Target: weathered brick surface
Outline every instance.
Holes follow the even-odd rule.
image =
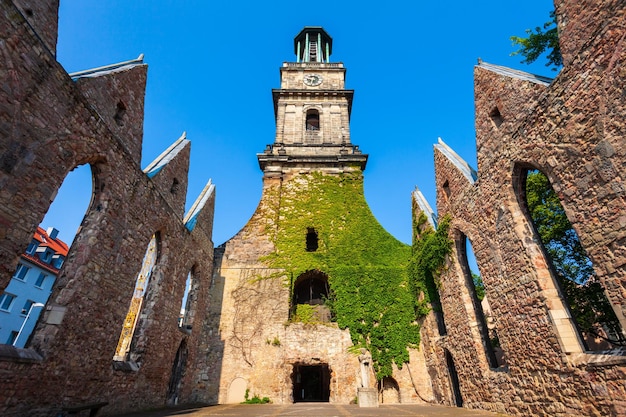
[[[462,174],[457,164],[439,148],[435,151],[438,213],[452,216],[451,237],[458,241],[464,235],[470,239],[484,281],[493,319],[508,366],[497,370],[489,368],[470,293],[471,289],[462,270],[457,249],[451,256],[448,269],[442,276],[441,297],[448,333],[444,336],[438,336],[434,320],[424,331],[427,359],[438,400],[452,405],[444,348],[451,353],[458,373],[464,405],[526,416],[623,415],[625,357],[618,350],[607,355],[585,353],[572,324],[572,320],[551,276],[547,261],[524,211],[521,173],[526,169],[538,168],[548,176],[592,261],[618,316],[623,320],[626,300],[624,240],[626,236],[624,185],[625,95],[626,75],[624,71],[626,27],[626,5],[621,2],[557,2],[557,10],[563,13],[566,21],[562,34],[566,66],[551,84],[533,81],[504,69],[480,63],[475,70],[476,118],[478,161],[478,177],[475,184]]]
[[[188,335],[178,331],[177,320],[188,272],[192,269],[200,290],[193,296],[196,323],[202,323],[208,307],[207,291],[210,284],[213,252],[211,238],[213,215],[213,196],[206,204],[193,231],[187,230],[182,219],[189,155],[189,143],[151,180],[139,168],[146,66],[138,65],[75,85],[11,2],[3,1],[0,10],[0,35],[3,60],[0,64],[0,216],[0,286],[5,287],[10,279],[19,255],[25,248],[67,173],[76,166],[87,163],[91,164],[94,181],[93,197],[29,347],[41,356],[43,360],[32,363],[19,363],[5,358],[0,361],[0,414],[8,416],[55,415],[65,406],[97,401],[109,401],[103,414],[165,405],[175,355],[183,339],[188,347],[187,366],[193,368],[199,356],[196,350],[199,328]],[[112,360],[145,250],[152,235],[157,232],[161,236],[160,254],[136,334],[135,349],[140,367],[135,373],[113,370]],[[192,372],[185,372],[178,392],[179,402],[190,401]],[[127,111],[115,118],[118,101],[123,101]],[[172,189],[174,179],[178,180],[179,188]],[[48,26],[47,19],[38,23]]]

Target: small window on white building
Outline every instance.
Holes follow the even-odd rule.
[[[5,311],[10,311],[15,300],[16,296],[8,293],[3,293],[0,297],[0,310]]]
[[[18,264],[18,266],[14,275],[13,278],[23,281],[25,280],[26,275],[28,272],[30,268],[26,266],[23,264]]]
[[[65,259],[62,255],[56,254],[52,256],[52,263],[53,267],[57,269],[61,269],[62,266]]]

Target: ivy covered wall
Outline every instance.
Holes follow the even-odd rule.
[[[409,281],[407,269],[411,254],[411,247],[400,242],[382,228],[371,212],[364,198],[362,172],[327,175],[317,172],[298,175],[282,183],[278,197],[279,202],[276,223],[271,222],[275,251],[264,260],[272,267],[285,270],[284,285],[289,286],[304,272],[318,270],[327,275],[331,292],[328,303],[334,318],[342,329],[348,328],[356,351],[362,347],[370,351],[378,380],[392,374],[394,361],[400,368],[409,360],[408,347],[416,347],[419,342],[419,326],[416,315],[424,312],[412,290],[417,287]],[[306,236],[311,227],[317,232],[318,246],[315,251],[307,251]]]

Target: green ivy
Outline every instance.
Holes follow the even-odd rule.
[[[413,242],[411,260],[408,267],[412,291],[415,296],[415,309],[417,317],[424,317],[430,309],[441,310],[439,294],[440,285],[439,276],[445,266],[447,255],[451,252],[452,242],[448,235],[450,218],[446,216],[440,221],[436,230],[427,224],[427,218],[423,212],[419,217],[413,221]]]
[[[408,348],[418,346],[420,339],[420,328],[418,320],[428,312],[425,300],[418,301],[415,278],[409,279],[409,272],[419,267],[408,268],[412,257],[411,247],[400,242],[383,229],[372,214],[364,198],[362,173],[358,172],[333,175],[314,173],[303,174],[283,183],[279,193],[275,195],[279,200],[275,222],[268,223],[276,250],[264,259],[271,267],[283,270],[290,286],[304,272],[318,270],[328,275],[330,294],[327,304],[340,329],[349,329],[355,351],[363,347],[371,353],[377,379],[392,375],[393,362],[400,368],[409,360]],[[318,249],[310,252],[306,250],[306,235],[309,228],[314,228],[318,236]],[[294,318],[305,323],[314,317],[314,311],[305,311],[308,306],[298,306]]]

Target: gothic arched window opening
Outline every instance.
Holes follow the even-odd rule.
[[[134,338],[142,309],[147,292],[154,269],[159,256],[159,236],[156,232],[151,239],[143,259],[141,269],[137,277],[133,294],[127,315],[126,315],[114,357],[114,361],[124,362],[128,360],[134,342]]]
[[[470,265],[470,258],[477,271],[474,254],[470,240],[462,232],[456,242],[459,260],[477,320],[478,330],[481,336],[481,340],[489,367],[493,369],[505,366],[504,357],[504,353],[501,347],[495,324],[486,295],[485,290],[484,283],[480,274],[474,271]]]
[[[577,234],[568,218],[562,205],[547,176],[539,170],[526,168],[520,171],[521,190],[518,195],[535,232],[538,236],[550,267],[550,271],[574,320],[585,349],[594,351],[610,349],[626,345],[626,338],[620,323],[605,293],[602,285],[594,270],[592,262],[582,245]]]
[[[330,309],[325,305],[329,297],[330,292],[327,275],[318,270],[312,270],[304,273],[299,276],[294,283],[293,288],[292,307],[291,311],[292,315],[297,315],[298,310],[298,306],[304,305],[312,306],[311,313],[314,317],[310,317],[315,321],[327,322],[330,321]]]

